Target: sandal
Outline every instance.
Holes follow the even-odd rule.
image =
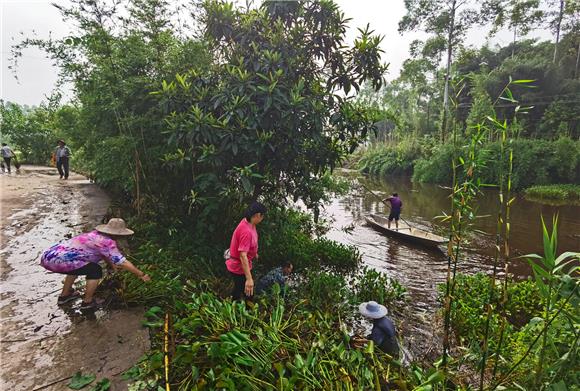
[[[58,305],[62,305],[70,302],[75,300],[81,296],[80,292],[79,292],[76,290],[72,289],[71,293],[69,295],[65,296],[59,296],[57,302]]]
[[[81,312],[82,311],[95,310],[102,304],[102,301],[94,298],[93,299],[91,302],[87,303],[83,301],[80,307]]]

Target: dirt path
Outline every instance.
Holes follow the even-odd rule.
[[[79,370],[96,374],[98,380],[107,377],[114,383],[110,390],[125,390],[126,386],[119,375],[139,359],[148,346],[147,332],[141,326],[142,310],[98,311],[89,319],[78,311],[79,301],[68,307],[57,307],[56,300],[62,285],[62,275],[47,272],[38,264],[41,252],[53,244],[91,228],[100,223],[108,208],[109,200],[105,193],[81,175],[73,174],[67,182],[59,180],[55,170],[45,167],[23,166],[20,174],[0,175],[1,228],[0,241],[0,369],[1,373],[0,390],[67,390],[68,379],[47,387],[43,387],[72,375]]]

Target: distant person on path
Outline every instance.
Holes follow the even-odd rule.
[[[58,145],[55,152],[56,160],[56,166],[60,175],[60,179],[64,179],[67,180],[69,176],[69,160],[71,153],[70,149],[63,140],[59,140]]]
[[[390,230],[391,222],[394,218],[395,221],[397,231],[399,227],[397,222],[399,221],[403,203],[402,202],[397,193],[393,193],[392,195],[384,200],[384,202],[390,202],[390,213],[388,217],[388,227]]]
[[[284,262],[281,266],[273,269],[261,278],[256,285],[255,292],[256,290],[256,294],[260,294],[268,292],[272,287],[273,285],[277,283],[283,291],[285,288],[285,284],[287,276],[292,273],[293,269],[292,263],[288,262]]]
[[[41,257],[41,266],[50,271],[67,275],[65,279],[63,289],[57,301],[58,305],[65,304],[80,297],[80,293],[74,290],[72,286],[77,276],[82,275],[86,276],[86,288],[83,302],[80,309],[85,310],[95,309],[97,304],[93,297],[94,293],[103,274],[99,261],[104,260],[115,268],[119,268],[129,271],[145,282],[150,281],[150,277],[136,267],[122,255],[117,246],[117,240],[130,236],[135,232],[127,228],[124,220],[117,218],[113,218],[106,224],[99,225],[92,231],[72,238],[62,243],[57,244],[46,250]]]
[[[258,202],[253,202],[245,212],[245,216],[240,222],[234,231],[231,240],[228,259],[226,261],[226,267],[234,283],[234,287],[231,295],[234,300],[240,300],[244,295],[251,298],[254,294],[254,283],[251,271],[252,269],[252,260],[258,258],[258,235],[256,227],[263,219],[266,212],[266,207],[262,204]]]
[[[12,173],[11,172],[11,160],[15,155],[13,151],[11,149],[6,143],[2,143],[2,146],[0,150],[1,155],[5,164],[7,168],[8,174]],[[3,168],[3,173],[5,170],[3,166]]]
[[[372,321],[373,325],[371,333],[367,338],[368,340],[372,340],[380,349],[395,359],[397,359],[399,355],[399,347],[395,327],[392,321],[386,316],[388,312],[386,307],[374,301],[370,301],[359,304],[359,311],[363,316]]]

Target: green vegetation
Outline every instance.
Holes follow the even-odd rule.
[[[423,143],[406,140],[393,146],[379,145],[372,147],[363,153],[359,161],[358,166],[361,171],[373,175],[412,175],[413,180],[420,182],[450,184],[452,179],[452,168],[449,162],[453,154],[453,144],[438,144],[434,145],[427,140]],[[580,142],[565,138],[561,138],[555,141],[519,139],[512,142],[514,164],[513,171],[513,188],[519,190],[538,184],[575,183],[580,182]],[[486,163],[481,172],[481,180],[485,183],[491,184],[498,183],[500,167],[500,141],[485,143],[482,147],[487,155]],[[467,144],[467,140],[459,142]],[[574,189],[569,186],[564,188]]]
[[[171,236],[167,231],[164,236],[153,225],[139,227],[138,249],[132,255],[142,260],[140,267],[153,278],[150,284],[142,284],[125,275],[121,275],[121,280],[111,279],[112,284],[120,283],[118,290],[125,302],[155,305],[147,312],[145,325],[152,329],[152,350],[144,360],[126,375],[134,381],[134,390],[146,390],[150,387],[164,384],[164,320],[166,312],[171,315],[171,331],[175,344],[171,358],[170,382],[175,389],[186,390],[196,387],[210,389],[285,389],[289,387],[327,389],[345,381],[355,389],[368,389],[395,381],[403,382],[411,387],[420,383],[409,377],[399,364],[370,345],[365,347],[357,337],[351,337],[358,305],[361,301],[373,299],[393,309],[404,305],[405,290],[397,281],[366,267],[352,274],[353,267],[359,264],[360,257],[354,249],[327,241],[324,245],[324,258],[317,258],[320,241],[311,239],[306,233],[315,226],[312,220],[300,213],[275,211],[264,222],[279,227],[290,226],[299,234],[285,238],[284,244],[292,254],[295,249],[311,246],[316,250],[303,250],[302,259],[314,258],[312,262],[299,264],[290,286],[283,295],[275,288],[274,295],[261,297],[251,304],[235,302],[225,298],[231,289],[231,283],[224,275],[222,253],[211,255],[211,248],[204,249],[202,242],[195,245],[195,252],[207,255],[182,258],[190,249],[181,247],[187,242],[182,233],[173,233],[169,243],[162,247],[156,241]],[[261,230],[264,243],[272,241],[279,233],[275,231]],[[264,252],[256,264],[262,266],[277,262]]]
[[[9,102],[1,102],[2,130],[27,162],[46,163],[57,138],[64,138],[73,150],[73,169],[84,171],[114,194],[117,203],[127,205],[127,217],[139,233],[130,254],[153,279],[148,285],[122,274],[108,280],[126,304],[151,305],[145,324],[152,330],[152,351],[127,374],[133,391],[156,389],[168,384],[178,389],[379,389],[388,387],[421,391],[472,388],[564,389],[577,385],[578,315],[578,253],[565,253],[556,258],[556,220],[551,233],[544,229],[544,256],[530,255],[535,280],[515,283],[498,271],[510,261],[510,208],[513,190],[535,185],[580,182],[580,95],[577,2],[565,1],[556,14],[542,12],[538,1],[404,1],[408,12],[399,25],[401,31],[423,30],[431,35],[425,42],[414,41],[399,78],[385,85],[379,38],[367,26],[350,47],[346,43],[347,18],[332,1],[265,1],[258,7],[211,0],[194,2],[184,18],[167,0],[123,0],[112,3],[102,0],[73,0],[57,7],[73,32],[62,39],[27,38],[12,49],[15,66],[26,48],[39,47],[59,66],[61,79],[74,85],[73,101],[62,106],[58,94],[39,108],[25,108]],[[434,362],[411,363],[407,368],[358,338],[354,306],[362,300],[376,299],[397,312],[405,304],[405,288],[385,275],[363,266],[358,249],[324,239],[319,213],[321,204],[342,187],[329,173],[369,139],[372,145],[358,156],[361,171],[377,175],[413,175],[414,180],[450,184],[450,209],[441,219],[449,225],[446,284],[441,289],[443,328],[442,357]],[[286,259],[294,263],[296,274],[289,290],[248,303],[234,303],[227,298],[231,283],[225,275],[223,252],[247,202],[256,198],[267,204],[269,211],[260,229],[260,258],[254,271],[257,277]],[[465,254],[461,245],[477,217],[478,198],[486,185],[499,188],[495,253],[491,276],[463,277],[458,271]],[[461,45],[471,26],[492,22],[491,35],[502,25],[514,32],[513,42],[506,47],[473,49]],[[533,29],[542,20],[549,21],[557,36],[554,43],[518,39],[517,34]],[[304,203],[311,215],[290,208],[290,201]]]
[[[463,358],[474,367],[480,366],[484,349],[494,352],[487,364],[500,378],[497,384],[511,379],[523,386],[541,388],[551,384],[573,385],[579,383],[578,375],[571,368],[575,366],[579,347],[578,324],[580,294],[577,280],[579,253],[566,252],[558,256],[556,252],[557,222],[555,217],[551,233],[544,223],[544,256],[532,254],[526,256],[533,269],[535,280],[502,283],[483,274],[471,276],[458,275],[453,283],[456,297],[451,306],[451,323],[454,334],[460,345],[466,347],[470,353]],[[494,310],[488,323],[485,308],[490,286],[493,290]],[[438,289],[442,298],[448,286],[442,285]],[[487,335],[492,336],[486,348]]]
[[[491,356],[490,369],[497,365],[497,373],[506,373],[513,368],[508,378],[512,379],[522,386],[526,384],[530,387],[535,383],[535,369],[542,350],[541,344],[536,343],[528,353],[530,346],[540,333],[545,333],[549,347],[544,353],[543,364],[545,368],[552,367],[551,371],[542,373],[553,376],[559,373],[559,381],[568,385],[577,384],[579,379],[572,369],[578,349],[577,331],[570,321],[578,316],[578,310],[573,308],[567,301],[568,296],[564,292],[569,292],[570,282],[562,283],[560,289],[564,290],[557,298],[557,303],[553,304],[547,319],[544,310],[546,302],[537,285],[533,281],[509,282],[507,289],[507,296],[498,303],[498,311],[493,314],[490,326],[490,335],[498,336],[502,333],[502,344],[501,353]],[[484,274],[470,275],[457,275],[455,290],[458,299],[452,304],[452,327],[454,335],[460,346],[464,346],[470,352],[464,356],[465,364],[479,367],[482,354],[482,344],[486,326],[485,299],[492,279]],[[503,298],[502,287],[499,282],[494,286],[496,298]],[[490,351],[497,351],[499,339],[492,339],[489,347]],[[543,330],[547,320],[555,317],[547,331]],[[440,296],[444,295],[446,287],[442,284],[439,288]],[[506,320],[506,325],[502,330],[501,322]],[[566,309],[559,313],[553,308]]]
[[[567,138],[562,138],[555,141],[521,139],[512,141],[510,145],[513,151],[513,161],[512,188],[518,190],[537,184],[572,183],[580,181],[580,142],[571,140]],[[444,145],[435,149],[431,156],[423,157],[416,161],[413,179],[422,182],[429,182],[450,184],[452,176],[451,169],[448,161],[453,152],[452,146]],[[498,183],[501,162],[500,147],[500,141],[483,145],[487,158],[485,165],[481,170],[481,179],[484,183],[491,184]]]
[[[567,184],[565,185],[545,185],[533,186],[525,190],[525,195],[527,199],[534,200],[563,201],[569,201],[580,202],[580,185]]]
[[[399,27],[404,30],[425,29],[434,35],[424,42],[416,41],[411,45],[411,58],[406,61],[399,77],[386,85],[378,92],[363,90],[359,96],[360,101],[380,113],[382,117],[370,147],[357,155],[360,171],[374,175],[412,175],[415,181],[448,184],[452,182],[451,160],[454,147],[448,138],[450,133],[458,135],[458,145],[468,147],[472,133],[478,125],[485,126],[489,117],[512,126],[513,169],[512,188],[520,190],[536,185],[579,183],[580,168],[580,110],[580,84],[577,59],[579,55],[577,26],[578,5],[573,2],[563,2],[561,20],[566,25],[557,43],[515,39],[509,46],[501,47],[463,48],[460,43],[473,22],[482,23],[493,20],[495,25],[505,25],[519,34],[537,26],[540,19],[558,20],[554,13],[543,14],[538,1],[516,2],[482,2],[478,5],[458,2],[430,2],[444,5],[424,9],[415,1],[408,1],[408,13]],[[498,184],[500,141],[497,134],[488,131],[483,147],[490,154],[480,178],[483,183]],[[470,7],[471,22],[463,17],[456,20],[436,17],[442,12],[461,13],[465,7]],[[442,69],[440,62],[445,49],[456,53],[450,68]],[[504,88],[511,80],[519,80],[510,86],[510,96],[504,96]],[[452,33],[456,35],[453,44],[446,44]],[[525,111],[525,115],[515,115],[517,110]]]

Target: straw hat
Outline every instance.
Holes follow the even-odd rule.
[[[99,232],[112,235],[117,235],[124,236],[133,235],[135,231],[128,229],[124,220],[120,218],[111,218],[107,224],[98,225],[95,229]]]
[[[381,305],[374,301],[368,301],[370,302],[365,302],[359,305],[359,312],[364,316],[373,319],[378,319],[383,317],[387,315],[388,311],[386,307]]]

